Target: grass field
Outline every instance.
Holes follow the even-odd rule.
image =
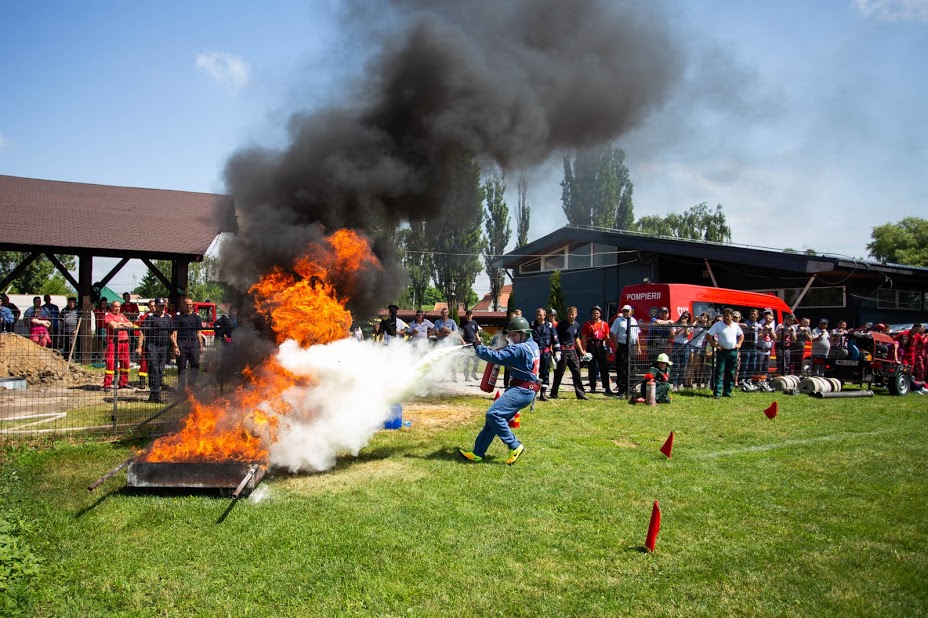
[[[505,450],[497,440],[484,464],[468,464],[457,458],[456,446],[471,446],[487,402],[473,397],[419,404],[412,428],[380,432],[358,458],[344,457],[330,474],[267,477],[253,497],[237,503],[215,496],[134,494],[124,489],[124,474],[89,495],[85,486],[131,453],[127,444],[9,445],[3,453],[0,512],[20,553],[39,558],[36,576],[19,576],[6,589],[6,614],[29,616],[717,616],[914,616],[928,614],[928,451],[927,396],[824,400],[779,396],[780,416],[770,421],[761,412],[775,396],[739,393],[721,403],[702,396],[677,396],[671,405],[651,408],[602,399],[583,403],[568,398],[539,405],[517,432],[528,450],[515,466],[504,466]],[[654,555],[642,551],[653,500],[660,502],[664,521]],[[658,450],[672,429],[677,439],[670,461]]]

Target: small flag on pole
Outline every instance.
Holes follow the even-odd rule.
[[[647,535],[645,546],[649,552],[654,552],[656,543],[657,536],[660,530],[661,514],[659,507],[658,502],[654,501],[650,520]]]
[[[668,438],[660,449],[660,452],[664,454],[670,460],[674,441],[674,433],[675,432],[671,431]]]
[[[775,400],[769,407],[764,410],[765,415],[770,419],[772,419],[777,416],[778,412],[778,404]]]

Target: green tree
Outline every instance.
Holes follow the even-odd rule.
[[[648,234],[676,238],[717,242],[731,242],[731,229],[728,225],[722,205],[718,204],[714,210],[710,210],[704,201],[681,213],[670,213],[664,216],[654,215],[645,216],[639,219],[636,225],[638,231]]]
[[[510,292],[507,303],[507,316],[511,316],[513,311],[518,307],[515,303],[514,285]]]
[[[168,288],[159,280],[149,268],[140,282],[132,292],[144,298],[169,297]],[[152,262],[169,280],[172,272],[171,261],[167,260],[156,260]]]
[[[561,272],[556,270],[549,276],[549,291],[548,308],[557,310],[558,320],[566,319],[566,312],[567,306],[563,290],[561,286],[560,278]]]
[[[928,220],[915,217],[907,217],[896,223],[887,223],[873,228],[871,235],[872,241],[866,245],[870,256],[882,262],[924,267],[928,266]]]
[[[73,293],[65,278],[59,273],[54,265],[44,254],[35,260],[15,279],[9,284],[9,293],[32,294],[68,294]],[[30,252],[0,251],[0,279],[4,278],[29,256]],[[55,256],[67,270],[72,271],[76,268],[76,258],[72,255],[62,255],[56,254]]]
[[[429,287],[432,272],[431,249],[424,222],[411,222],[409,228],[400,232],[400,241],[404,249],[403,262],[407,270],[408,280],[407,289],[404,293],[404,298],[408,299],[404,305],[405,308],[418,309],[428,304],[425,299],[426,291]]]
[[[198,301],[209,300],[216,303],[223,302],[226,292],[226,287],[218,280],[218,272],[219,268],[218,259],[213,257],[205,257],[203,261],[191,263],[188,272],[188,282],[187,295]]]
[[[569,155],[564,157],[564,179],[561,183],[562,189],[562,208],[570,225],[588,225],[617,229],[631,229],[634,225],[633,200],[633,186],[628,168],[625,164],[625,151],[607,144],[577,151],[573,159]]]
[[[530,224],[530,216],[531,210],[527,198],[527,189],[528,183],[524,174],[520,173],[518,184],[518,196],[515,217],[516,215],[516,226],[517,234],[516,249],[520,248],[528,244],[528,232]]]
[[[426,222],[425,229],[433,249],[432,264],[432,274],[434,283],[444,296],[455,320],[459,299],[467,300],[481,265],[479,257],[483,247],[482,229],[484,192],[480,180],[480,168],[475,156],[468,154],[460,154],[446,168],[447,178],[444,185],[447,189],[445,207],[440,211],[454,213],[455,217],[439,216]]]
[[[505,172],[497,171],[492,177],[487,179],[484,184],[484,190],[486,202],[485,225],[485,240],[484,259],[487,273],[490,279],[490,290],[494,312],[499,310],[498,302],[501,288],[505,283],[505,272],[502,268],[493,266],[493,262],[503,255],[511,237],[511,231],[509,217],[509,210],[505,200]]]

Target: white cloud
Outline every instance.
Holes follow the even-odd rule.
[[[0,134],[0,151],[4,151],[6,149],[12,146],[12,141],[1,133]]]
[[[249,83],[251,75],[251,66],[241,58],[225,52],[208,52],[199,54],[196,58],[196,67],[224,86],[234,91],[241,89]]]
[[[877,19],[881,21],[895,22],[910,21],[920,21],[928,23],[928,0],[853,0],[853,5],[864,17]]]

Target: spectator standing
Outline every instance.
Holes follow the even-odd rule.
[[[27,321],[33,317],[37,311],[42,309],[42,298],[36,295],[33,299],[33,305],[25,310],[23,317]]]
[[[789,375],[792,365],[791,360],[793,345],[796,339],[797,331],[797,327],[795,323],[795,317],[791,314],[787,314],[784,319],[784,323],[777,326],[776,331],[776,340],[777,362],[778,370],[781,375]]]
[[[202,330],[202,322],[198,313],[194,311],[194,301],[189,298],[184,298],[181,304],[183,309],[174,319],[174,330],[171,335],[174,348],[174,353],[177,358],[178,380],[178,391],[182,392],[187,388],[188,380],[191,388],[195,388],[200,364],[200,352],[204,342]]]
[[[670,313],[668,307],[661,307],[658,312],[658,316],[651,320],[647,335],[647,348],[649,356],[671,351],[670,343],[673,321],[670,317]]]
[[[618,396],[625,396],[629,391],[628,376],[629,351],[633,349],[636,357],[641,354],[639,335],[639,328],[637,320],[633,316],[633,308],[626,304],[621,308],[620,315],[613,321],[610,331],[610,339],[614,350],[617,374],[615,391]]]
[[[134,328],[134,324],[125,316],[121,312],[121,302],[117,300],[112,303],[104,317],[104,327],[106,335],[106,366],[103,387],[105,391],[112,387],[117,364],[119,368],[118,388],[127,388],[130,374],[129,339],[129,331]]]
[[[693,329],[690,325],[690,316],[689,312],[685,311],[680,316],[678,324],[673,327],[672,332],[672,345],[673,351],[672,356],[673,360],[669,364],[671,368],[671,389],[678,392],[683,386],[690,354],[689,343],[693,333]]]
[[[52,347],[52,340],[50,334],[52,323],[47,317],[44,308],[39,305],[31,308],[25,312],[28,314],[26,318],[30,328],[30,340],[42,347]],[[37,296],[33,302],[39,304],[41,300]]]
[[[140,389],[146,388],[146,382],[150,382],[149,377],[149,364],[145,348],[140,340],[137,340],[136,353],[139,359],[139,367],[138,374],[139,378],[138,387]],[[155,300],[153,299],[148,302],[147,313],[140,314],[135,321],[140,330],[145,320],[149,317],[155,314],[156,310]]]
[[[592,355],[588,369],[589,387],[589,393],[595,393],[597,378],[601,378],[605,394],[612,397],[615,393],[611,390],[608,369],[607,350],[606,345],[610,337],[610,330],[608,324],[601,319],[602,309],[597,305],[591,308],[591,319],[584,324],[581,330],[581,341],[583,349]]]
[[[465,313],[465,320],[461,327],[461,335],[464,343],[475,347],[482,343],[479,334],[482,329],[473,317],[473,311],[469,309]],[[462,367],[464,375],[465,381],[472,379],[479,380],[477,372],[479,364],[479,358],[475,355],[472,357],[468,355],[464,358]]]
[[[708,312],[702,312],[693,323],[693,333],[689,343],[690,356],[684,381],[684,385],[702,388],[706,386],[708,382],[707,374],[706,339],[710,324],[710,318]]]
[[[926,367],[928,367],[928,357],[925,356],[928,354],[928,337],[926,337],[924,324],[916,323],[910,330],[912,340],[912,344],[915,349],[915,355],[914,374],[916,379],[920,382],[925,382],[926,374]]]
[[[51,301],[51,296],[47,294],[43,298],[44,303],[43,307],[46,317],[51,323],[50,330],[52,345],[55,349],[61,349],[61,331],[59,319],[60,317],[60,308]]]
[[[713,397],[718,400],[721,396],[731,397],[735,376],[738,352],[743,342],[744,335],[740,327],[733,320],[733,311],[728,308],[723,310],[721,322],[717,322],[709,329],[708,334],[711,338],[714,349],[716,372],[714,379]]]
[[[150,392],[148,401],[154,403],[164,403],[161,394],[163,384],[164,370],[168,357],[169,351],[177,348],[172,348],[172,336],[174,332],[173,318],[165,313],[165,298],[159,298],[151,301],[150,305],[154,307],[153,312],[147,314],[141,324],[138,345],[136,351],[139,355],[147,359]]]
[[[0,332],[12,332],[15,321],[12,311],[5,305],[0,305]]]
[[[811,349],[811,343],[813,336],[810,319],[806,317],[802,317],[798,325],[796,339],[793,346],[793,353],[791,357],[791,373],[798,374],[802,374],[802,366],[805,355],[805,351],[807,344]]]
[[[415,314],[415,318],[413,322],[409,323],[407,333],[413,340],[427,341],[429,337],[433,332],[434,324],[425,318],[422,310],[418,309]]]
[[[450,319],[448,308],[442,308],[440,312],[440,318],[435,321],[433,329],[434,334],[438,343],[453,339],[448,339],[453,335],[459,338],[458,328],[456,323]],[[457,382],[457,378],[455,365],[451,363],[451,377],[452,381]]]
[[[77,306],[77,301],[76,297],[69,297],[65,308],[60,312],[61,338],[61,348],[64,352],[70,350],[75,334],[77,331],[81,313]]]
[[[539,375],[541,382],[539,400],[547,401],[546,391],[549,385],[549,379],[552,357],[557,364],[561,359],[561,350],[555,327],[547,318],[546,310],[540,307],[536,311],[536,320],[532,324],[532,337],[539,349],[540,359]]]
[[[21,313],[18,307],[10,301],[6,293],[0,295],[0,305],[7,308],[13,317],[13,322],[8,324],[4,321],[4,330],[7,332],[14,332],[15,322],[21,317]]]
[[[134,322],[138,319],[140,312],[138,304],[131,301],[131,294],[128,292],[123,293],[122,312],[129,320]]]
[[[764,309],[762,320],[758,326],[756,346],[756,372],[761,374],[765,379],[769,371],[770,357],[774,347],[777,335],[773,309]]]
[[[811,355],[813,363],[813,368],[816,375],[824,375],[824,360],[828,358],[831,346],[830,339],[830,335],[827,329],[829,321],[825,318],[821,318],[817,326],[812,332],[812,344]]]
[[[754,376],[757,372],[757,339],[759,327],[759,311],[756,309],[751,309],[748,313],[748,317],[740,325],[744,334],[744,340],[740,352],[740,357],[739,361],[740,367],[740,380],[743,381]]]
[[[558,315],[556,309],[550,308],[547,313],[548,314],[548,318],[552,325],[556,328],[558,324]]]
[[[849,332],[847,328],[847,322],[844,320],[838,320],[835,328],[830,331],[830,357],[835,358],[844,358],[847,352],[847,336]]]
[[[585,354],[580,337],[580,325],[576,320],[578,313],[577,308],[572,306],[567,308],[567,318],[556,325],[557,338],[561,345],[562,358],[556,364],[550,398],[558,398],[558,391],[561,381],[566,369],[570,370],[577,400],[588,400],[583,389],[582,376],[580,370],[580,355]]]
[[[399,308],[395,303],[388,306],[388,316],[382,319],[379,325],[379,333],[385,345],[389,345],[395,339],[404,337],[407,331],[408,325],[396,315]]]

